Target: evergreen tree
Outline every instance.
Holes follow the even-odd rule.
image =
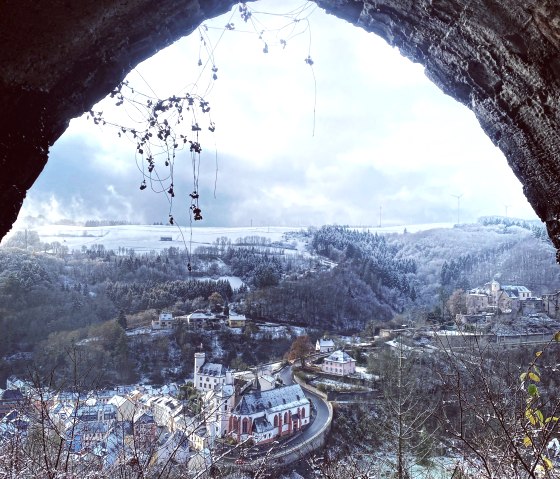
[[[127,326],[127,321],[125,313],[123,309],[122,308],[119,312],[118,319],[117,317],[117,322],[122,328],[122,329],[126,330]]]

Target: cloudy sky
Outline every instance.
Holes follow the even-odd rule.
[[[136,100],[140,91],[161,97],[173,94],[198,93],[209,101],[216,130],[213,134],[205,130],[210,118],[196,117],[204,125],[199,180],[200,204],[205,226],[318,225],[327,223],[373,225],[384,225],[457,221],[457,199],[452,195],[460,195],[460,222],[473,221],[481,215],[506,215],[531,219],[536,218],[502,153],[486,138],[472,112],[444,94],[427,80],[420,65],[413,64],[376,37],[325,13],[311,4],[297,22],[269,13],[278,12],[277,3],[286,11],[303,4],[299,3],[262,1],[252,4],[254,27],[243,22],[237,11],[208,22],[202,31],[206,49],[197,31],[139,66],[129,77]],[[114,129],[97,126],[85,117],[75,120],[51,150],[49,163],[29,194],[20,217],[43,215],[50,219],[123,219],[150,223],[167,221],[169,206],[167,195],[138,189],[143,179],[133,142],[118,137]],[[188,195],[193,189],[191,157],[185,150],[176,157],[174,176],[175,196],[172,215],[183,224],[188,221]],[[114,99],[95,106],[107,120],[135,126],[141,113],[129,106],[114,107]],[[218,68],[216,81],[211,79],[213,63]],[[304,60],[310,55],[313,61],[313,69]],[[234,23],[234,30],[224,30],[227,23]],[[264,32],[260,40],[254,29]]]

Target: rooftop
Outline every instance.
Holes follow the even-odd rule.
[[[352,361],[356,361],[354,359],[345,352],[341,350],[338,350],[329,355],[325,360],[335,362],[343,363]]]
[[[233,413],[246,415],[262,411],[274,412],[309,403],[300,385],[294,384],[295,385],[286,386],[266,391],[256,391],[252,393],[244,395],[241,400],[234,409]]]
[[[19,401],[23,399],[23,395],[19,389],[7,389],[2,392],[0,396],[0,400],[5,401]]]
[[[226,369],[223,365],[215,363],[204,363],[201,367],[199,371],[202,374],[210,376],[224,376],[225,374]]]
[[[274,429],[274,426],[267,420],[266,416],[262,416],[255,419],[253,423],[254,430],[258,433],[263,433]]]

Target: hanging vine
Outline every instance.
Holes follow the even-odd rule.
[[[114,128],[120,138],[126,138],[135,144],[135,158],[140,177],[139,190],[149,189],[155,193],[164,195],[168,202],[168,223],[179,228],[189,256],[188,268],[191,272],[191,247],[187,245],[182,229],[174,217],[175,197],[175,170],[178,162],[186,157],[192,170],[192,185],[186,201],[190,221],[192,238],[192,222],[203,220],[199,183],[202,154],[202,130],[215,133],[216,126],[210,114],[211,108],[207,99],[219,77],[216,61],[216,51],[226,32],[248,33],[254,35],[261,44],[263,53],[268,54],[272,48],[285,49],[294,37],[307,33],[309,37],[309,49],[304,60],[312,69],[315,90],[316,86],[311,55],[311,33],[309,17],[317,7],[313,2],[306,2],[294,10],[283,13],[264,12],[253,9],[243,2],[233,10],[227,23],[220,28],[211,24],[203,24],[198,28],[199,46],[197,65],[199,72],[197,79],[184,94],[159,98],[146,81],[149,93],[140,91],[127,80],[119,84],[110,94],[116,106],[124,106],[134,127],[106,118],[102,111],[90,111],[88,117],[97,125]],[[265,21],[266,16],[284,21],[280,27],[270,28]],[[210,30],[219,30],[220,34],[214,45],[209,34]],[[218,174],[218,159],[216,150],[214,190],[215,196]],[[237,28],[233,20],[237,14],[243,23],[243,28]],[[315,95],[313,113],[313,135],[315,127]],[[206,82],[203,94],[197,94],[200,88]],[[135,120],[129,112],[134,112]]]

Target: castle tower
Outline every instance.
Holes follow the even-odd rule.
[[[228,385],[232,385],[234,384],[233,375],[232,371],[229,369],[226,370],[226,375],[225,384]]]
[[[195,388],[198,383],[199,369],[204,365],[205,361],[205,352],[196,352],[194,356],[194,380]]]

